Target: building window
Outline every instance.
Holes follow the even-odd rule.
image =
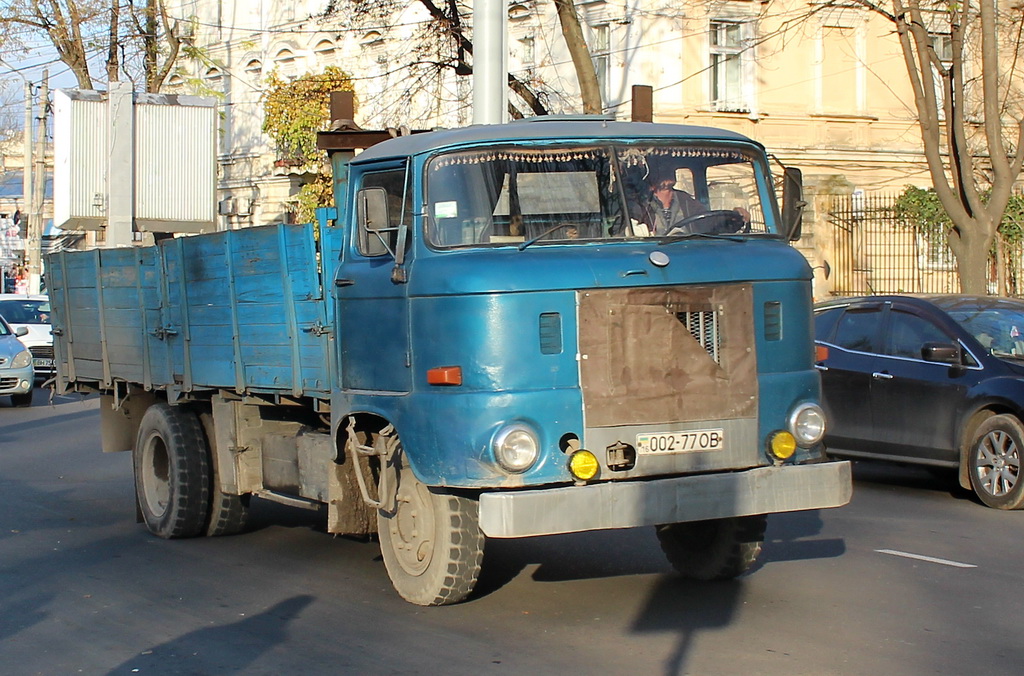
[[[314,49],[318,63],[321,67],[325,67],[335,65],[336,61],[335,55],[336,55],[335,45],[330,40],[323,40],[316,45]]]
[[[519,40],[519,49],[520,62],[522,69],[529,71],[533,69],[536,65],[535,60],[535,40],[533,36],[529,36]]]
[[[745,44],[749,23],[732,21],[711,21],[710,26],[710,97],[713,109],[721,111],[748,111],[745,93],[745,73],[746,59]]]
[[[262,64],[259,60],[253,59],[248,62],[245,67],[246,76],[248,80],[253,86],[258,88],[261,83],[262,75]]]
[[[297,60],[294,54],[289,49],[282,49],[276,56],[274,60],[275,66],[279,76],[283,80],[287,82],[294,81],[298,75],[297,71],[298,67]]]
[[[224,82],[223,73],[217,68],[210,68],[206,73],[204,77],[204,85],[209,91],[217,93],[224,93]]]

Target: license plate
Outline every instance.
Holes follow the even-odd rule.
[[[665,433],[646,433],[638,434],[636,438],[636,447],[638,452],[655,454],[712,451],[716,451],[724,449],[724,431],[720,429],[706,429],[702,430],[693,430]]]
[[[37,358],[33,358],[33,363],[34,367],[54,367],[54,359]]]

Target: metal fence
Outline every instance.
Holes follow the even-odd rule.
[[[868,195],[830,195],[827,213],[829,237],[824,254],[831,267],[830,287],[833,296],[893,293],[957,293],[961,288],[955,260],[948,246],[945,234],[932,234],[920,231],[897,214],[895,207],[897,195]],[[1019,244],[1014,245],[998,240],[988,263],[989,293],[1024,297],[1024,255]]]

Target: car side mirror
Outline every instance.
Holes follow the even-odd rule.
[[[959,345],[929,342],[923,345],[921,349],[922,358],[927,361],[957,365],[962,364],[962,357]]]
[[[15,328],[15,337],[21,337],[27,335],[29,332],[28,328],[23,326]]]

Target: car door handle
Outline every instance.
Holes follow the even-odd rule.
[[[891,374],[883,372],[875,372],[872,374],[872,378],[880,380],[890,380],[895,377]]]
[[[334,283],[336,287],[345,287],[350,286],[354,284],[354,280],[350,279],[343,278],[335,279]]]
[[[827,371],[830,369],[826,365],[818,363],[819,364],[815,364],[815,369],[819,370],[820,371]]]

